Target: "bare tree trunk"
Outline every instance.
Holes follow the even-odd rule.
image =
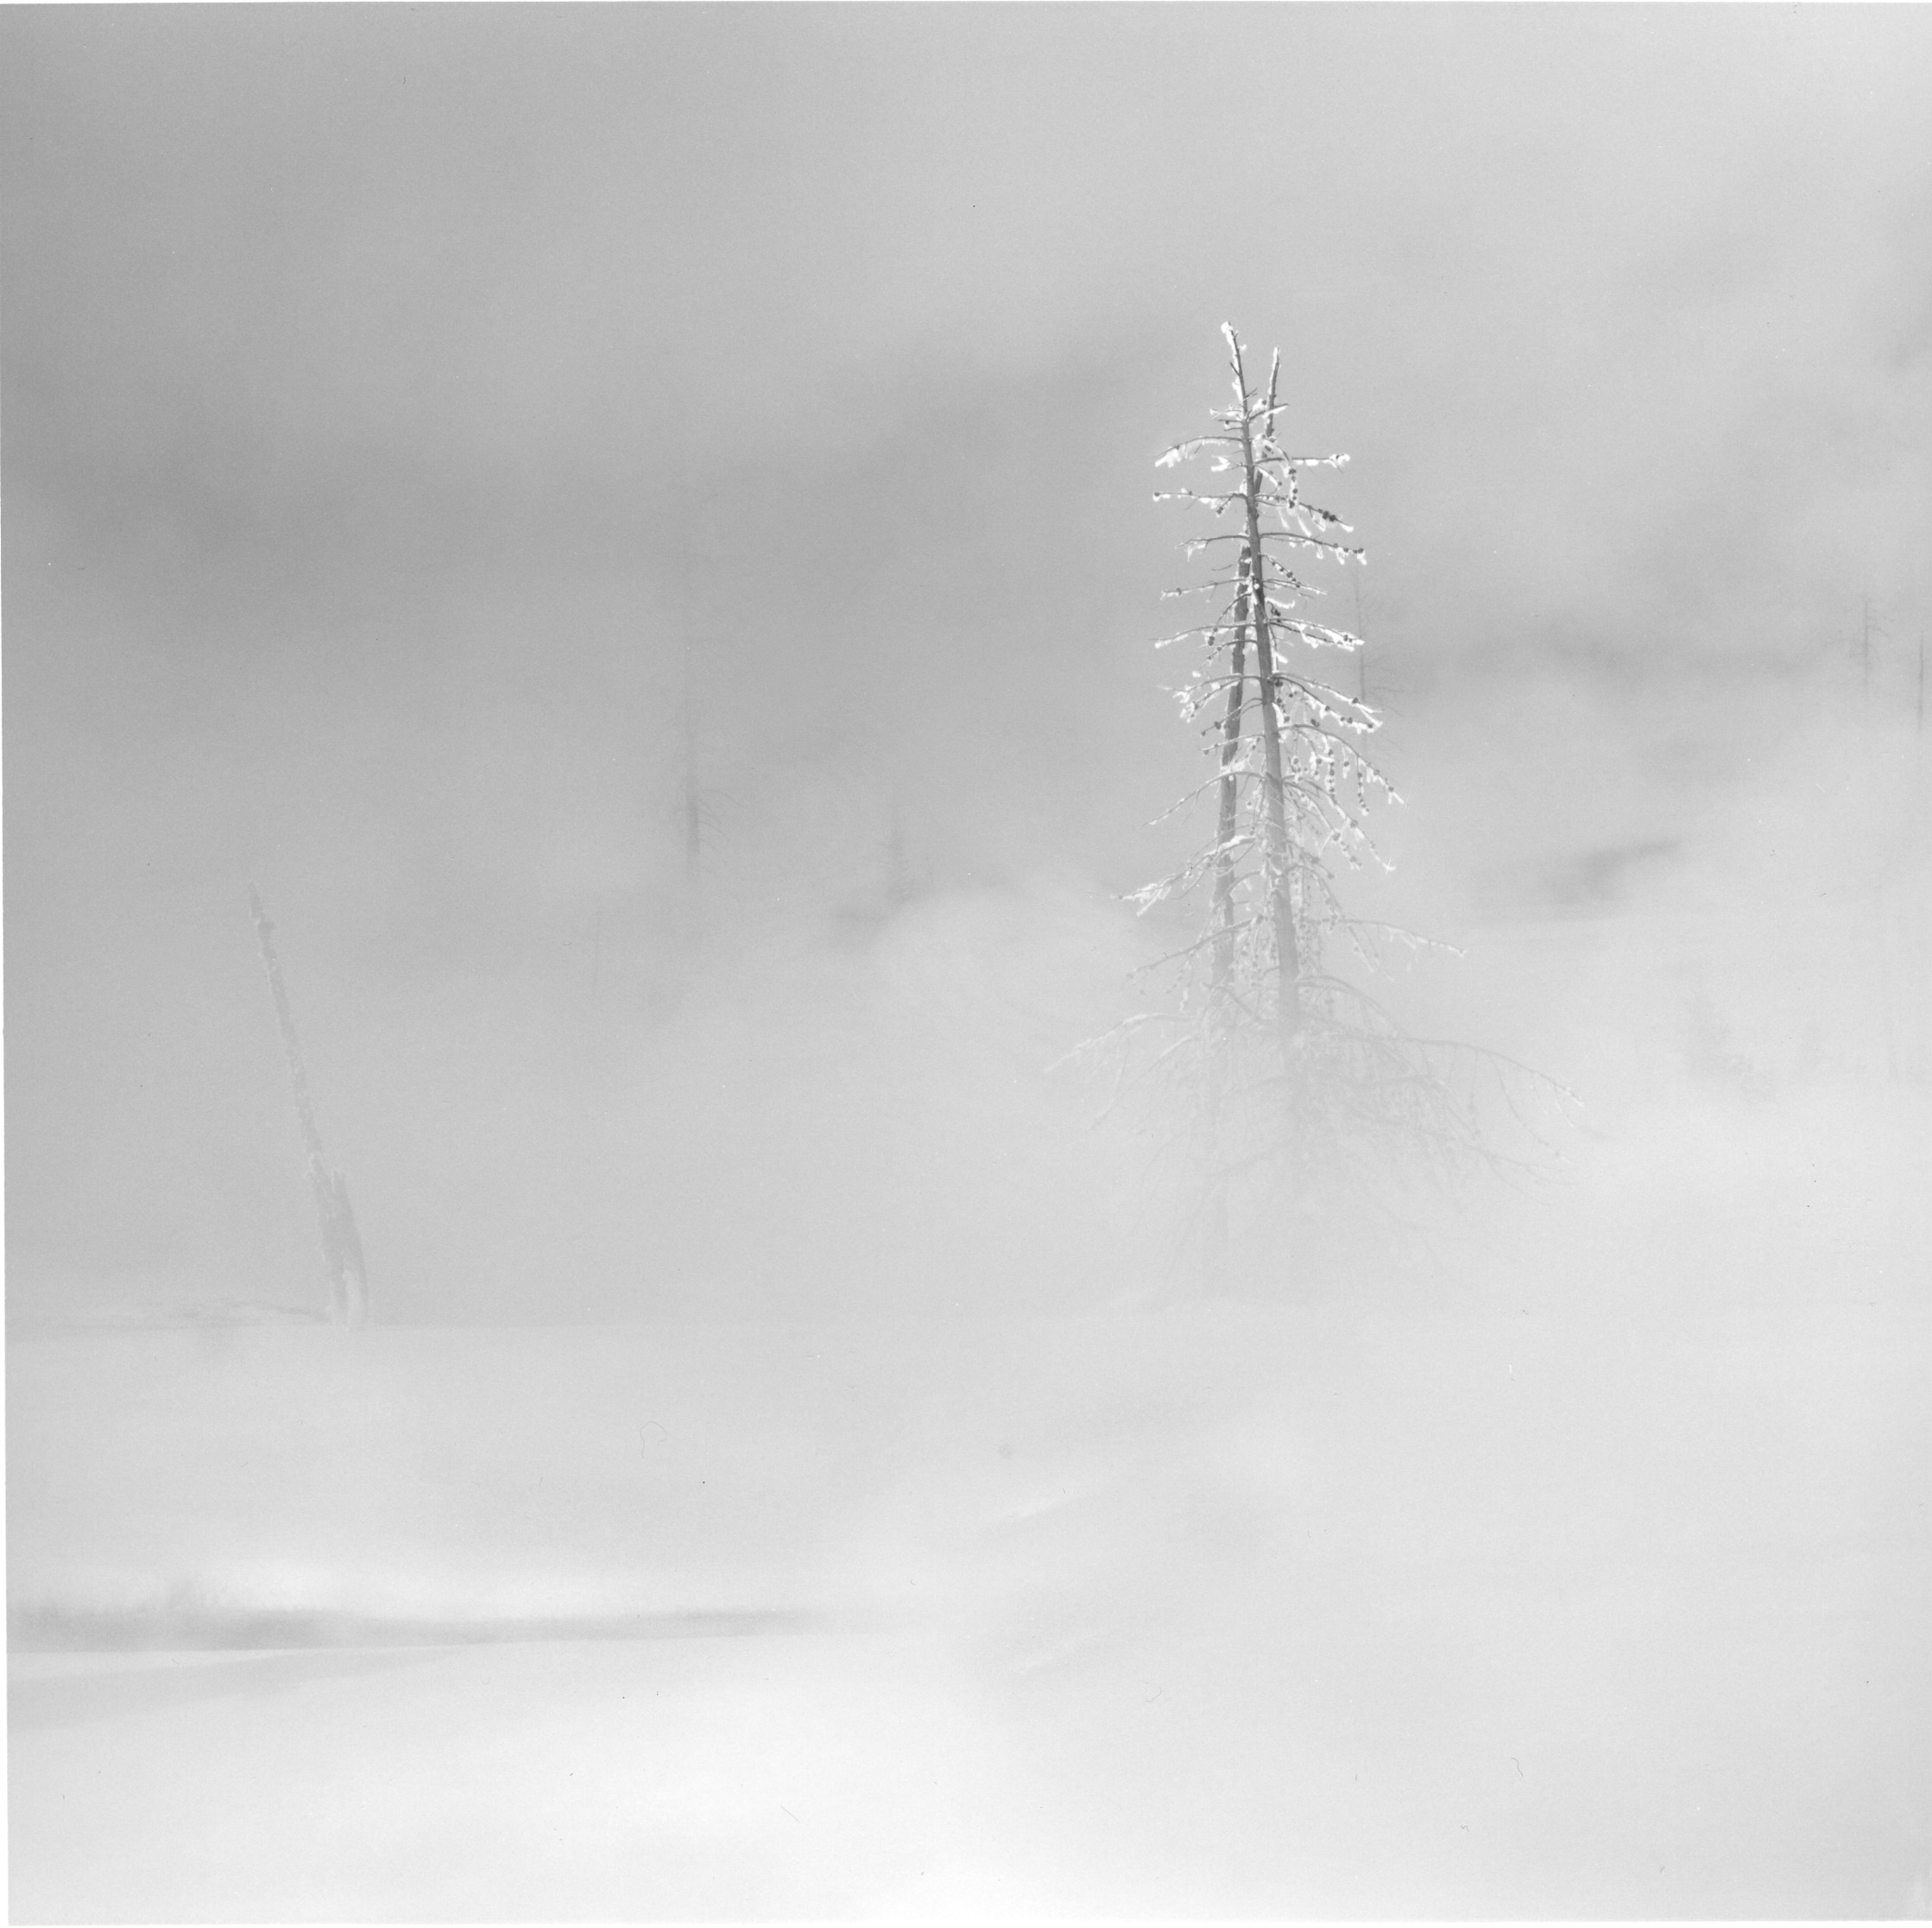
[[[338,1324],[358,1328],[366,1322],[368,1302],[367,1270],[344,1174],[328,1166],[313,1116],[306,1070],[279,962],[273,942],[273,927],[252,884],[248,894],[289,1071],[307,1173],[317,1211],[322,1247],[331,1283],[333,1313]]]
[[[1219,1173],[1222,1107],[1229,1066],[1222,1060],[1236,1032],[1225,1003],[1233,977],[1236,936],[1234,927],[1235,869],[1229,846],[1239,825],[1238,762],[1241,750],[1246,672],[1246,631],[1249,616],[1248,559],[1243,549],[1231,653],[1231,680],[1222,728],[1218,830],[1213,902],[1214,943],[1210,981],[1210,1023],[1223,1026],[1209,1046],[1217,1054],[1209,1068],[1209,1192],[1204,1202],[1201,1254],[1203,1287],[1212,1289],[1226,1273],[1229,1240],[1228,1202],[1226,1185]]]
[[[1216,933],[1213,955],[1212,989],[1217,998],[1224,993],[1232,975],[1234,947],[1234,864],[1229,847],[1238,827],[1238,762],[1242,733],[1241,720],[1246,680],[1246,633],[1249,617],[1249,559],[1244,548],[1241,566],[1241,585],[1237,593],[1230,681],[1222,731],[1217,856],[1213,903]]]
[[[1228,336],[1242,411],[1241,438],[1248,552],[1252,564],[1250,604],[1266,762],[1266,815],[1272,912],[1278,971],[1277,1018],[1285,1081],[1291,1095],[1297,1082],[1301,1038],[1298,951],[1291,894],[1291,847],[1287,828],[1279,687],[1267,607],[1266,577],[1260,525],[1261,482],[1238,338]]]

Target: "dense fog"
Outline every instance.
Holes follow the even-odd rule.
[[[1932,25],[1918,9],[318,8],[5,9],[3,147],[7,1285],[15,1904],[35,1919],[677,1915],[1095,1907],[1109,1912],[1924,1913],[1929,1869],[1924,1509],[1932,902],[1924,676],[1932,496],[1932,170],[1922,129]],[[1068,1055],[1168,991],[1135,972],[1196,932],[1200,904],[1138,916],[1126,897],[1199,838],[1205,809],[1156,822],[1208,769],[1167,689],[1187,512],[1152,503],[1156,457],[1228,400],[1222,322],[1282,358],[1295,446],[1353,459],[1316,486],[1368,551],[1323,611],[1369,639],[1335,673],[1381,710],[1386,872],[1347,880],[1350,907],[1442,940],[1381,989],[1413,1030],[1507,1052],[1570,1092],[1529,1173],[1418,1198],[1402,1226],[1297,1219],[1261,1277],[1205,1278],[1164,1101]],[[246,897],[271,916],[323,1141],[349,1182],[370,1269],[370,1328],[335,1332],[283,1056]],[[631,1615],[684,1646],[557,1637]],[[117,1819],[73,1802],[112,1743]],[[429,1642],[456,1624],[525,1629],[515,1647]],[[528,1743],[512,1759],[461,1725],[467,1707]],[[626,1807],[634,1745],[660,1792]],[[451,1793],[435,1750],[478,1758]]]
[[[1121,1208],[1036,1072],[1114,1016],[1148,936],[1116,904],[1199,827],[1146,828],[1199,768],[1160,686],[1185,511],[1152,507],[1152,457],[1224,399],[1221,321],[1284,353],[1295,434],[1354,459],[1327,488],[1371,557],[1335,604],[1364,631],[1384,762],[1409,806],[1386,832],[1400,868],[1357,901],[1455,942],[1489,925],[1693,907],[1758,933],[1704,986],[1719,1023],[1749,1027],[1790,968],[1843,1066],[1899,1071],[1917,961],[1857,937],[1828,989],[1804,948],[1909,913],[1925,561],[1926,171],[1912,112],[1926,43],[1915,16],[1348,16],[608,13],[374,18],[322,9],[288,16],[23,16],[10,23],[7,711],[11,1260],[18,1312],[184,1290],[300,1294],[314,1266],[282,1071],[243,892],[254,881],[277,923],[329,1154],[349,1171],[389,1318],[609,1316],[784,1270],[791,1301],[856,1267],[902,1271],[902,1224],[958,1210],[1002,1268],[1117,1233]],[[1520,1039],[1600,1101],[1600,1059],[1667,1053],[1684,1015],[1629,979],[1526,1027],[1508,964],[1481,943],[1439,1003],[1457,1036]],[[1634,925],[1617,943],[1677,970],[1702,944]],[[694,889],[685,844],[688,737],[705,823]],[[1869,1020],[1892,997],[1892,1058]]]

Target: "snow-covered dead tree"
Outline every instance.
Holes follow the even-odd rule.
[[[1349,913],[1340,890],[1349,875],[1381,863],[1367,821],[1373,805],[1400,801],[1364,748],[1380,720],[1366,700],[1343,692],[1323,663],[1361,649],[1361,638],[1311,616],[1315,572],[1364,566],[1348,524],[1302,493],[1305,471],[1343,467],[1347,456],[1292,453],[1283,438],[1278,353],[1263,387],[1251,382],[1241,344],[1226,327],[1234,402],[1214,412],[1214,431],[1168,450],[1160,467],[1205,461],[1204,486],[1178,486],[1155,497],[1194,507],[1225,527],[1187,542],[1185,554],[1208,560],[1207,579],[1170,593],[1206,600],[1200,621],[1161,642],[1193,659],[1178,695],[1184,717],[1203,732],[1212,770],[1167,815],[1214,803],[1213,833],[1175,870],[1133,895],[1141,910],[1207,888],[1206,928],[1161,964],[1178,980],[1177,1008],[1132,1018],[1105,1041],[1184,1097],[1176,1114],[1198,1171],[1196,1227],[1209,1273],[1224,1264],[1231,1210],[1270,1271],[1292,1260],[1293,1228],[1328,1208],[1387,1205],[1418,1167],[1437,1174],[1505,1161],[1484,1128],[1485,1088],[1520,1116],[1511,1083],[1557,1089],[1489,1052],[1411,1035],[1364,986],[1392,946],[1421,947],[1424,939]]]

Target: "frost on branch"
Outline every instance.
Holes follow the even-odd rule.
[[[1191,650],[1195,658],[1175,696],[1183,720],[1200,732],[1211,773],[1163,815],[1214,811],[1199,845],[1177,869],[1129,896],[1142,913],[1190,895],[1206,899],[1199,933],[1147,968],[1171,983],[1171,1008],[1142,1013],[1083,1052],[1114,1059],[1115,1092],[1135,1084],[1170,1100],[1155,1109],[1193,1175],[1189,1242],[1212,1281],[1235,1268],[1292,1277],[1305,1266],[1319,1221],[1389,1219],[1417,1182],[1525,1163],[1500,1149],[1490,1123],[1498,1109],[1548,1149],[1531,1113],[1569,1097],[1540,1076],[1470,1046],[1413,1036],[1365,987],[1392,951],[1443,947],[1350,913],[1337,887],[1345,877],[1384,865],[1367,822],[1372,806],[1401,800],[1362,745],[1381,725],[1377,711],[1308,673],[1309,652],[1360,650],[1362,638],[1314,617],[1306,605],[1327,591],[1313,576],[1367,563],[1341,515],[1302,496],[1304,471],[1342,468],[1348,456],[1291,454],[1280,439],[1279,354],[1262,386],[1250,383],[1241,342],[1226,327],[1233,403],[1214,412],[1215,433],[1177,444],[1156,465],[1171,470],[1201,458],[1235,485],[1208,490],[1178,485],[1155,496],[1227,525],[1184,541],[1183,554],[1216,572],[1166,593],[1207,595],[1209,615],[1156,646]]]

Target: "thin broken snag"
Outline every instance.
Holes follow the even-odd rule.
[[[314,1116],[306,1067],[274,939],[274,927],[252,883],[247,892],[289,1073],[308,1181],[316,1207],[319,1236],[331,1289],[331,1313],[337,1324],[357,1329],[367,1322],[369,1293],[366,1263],[344,1174],[328,1164]]]

